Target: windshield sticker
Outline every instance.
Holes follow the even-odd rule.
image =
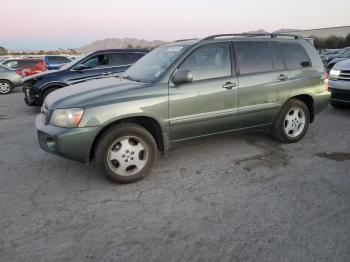
[[[180,51],[183,47],[184,46],[174,46],[170,47],[165,51],[170,52],[176,52]]]

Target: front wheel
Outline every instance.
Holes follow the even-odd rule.
[[[99,140],[95,154],[95,159],[100,170],[110,179],[115,182],[122,183],[130,183],[141,179],[148,175],[150,172],[157,155],[157,145],[152,135],[144,128],[138,125],[130,123],[118,125],[107,130]]]
[[[6,80],[0,80],[0,94],[8,94],[13,90],[13,86],[12,83]]]
[[[283,143],[291,143],[296,142],[303,138],[308,128],[310,121],[310,113],[308,107],[301,100],[291,99],[285,104],[280,113],[273,127],[272,131],[272,135],[278,140]]]

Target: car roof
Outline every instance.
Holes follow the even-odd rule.
[[[231,41],[270,41],[268,40],[277,41],[275,40],[282,41],[288,41],[292,40],[296,41],[301,40],[307,40],[301,36],[296,35],[282,34],[220,34],[218,35],[213,35],[200,39],[196,38],[194,39],[190,39],[178,40],[167,44],[168,46],[179,45],[193,45],[201,42],[206,43],[216,42]]]
[[[133,49],[129,48],[131,49],[103,49],[91,52],[91,54],[101,53],[112,52],[122,52],[120,53],[127,52],[136,52],[147,53],[150,51],[147,49]]]

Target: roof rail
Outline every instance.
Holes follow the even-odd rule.
[[[291,37],[295,39],[303,39],[303,37],[298,35],[288,34],[273,34],[267,33],[263,34],[253,33],[242,33],[240,34],[222,34],[212,35],[204,38],[201,40],[210,40],[222,37],[252,37],[269,36],[270,38],[287,37]]]
[[[186,39],[182,39],[176,40],[174,42],[188,41],[191,40],[199,40],[196,38],[190,38]]]

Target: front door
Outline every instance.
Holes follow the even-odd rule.
[[[203,136],[223,132],[234,129],[236,125],[235,117],[238,110],[238,86],[237,79],[234,73],[231,43],[221,43],[209,44],[199,47],[187,56],[177,69],[183,71],[190,71],[193,77],[193,82],[175,86],[170,79],[169,86],[169,111],[171,138],[172,141],[181,140],[188,138]]]
[[[79,83],[85,81],[92,79],[108,77],[111,73],[111,61],[110,54],[99,54],[90,57],[83,61],[71,70],[69,76],[67,80],[69,84]]]

